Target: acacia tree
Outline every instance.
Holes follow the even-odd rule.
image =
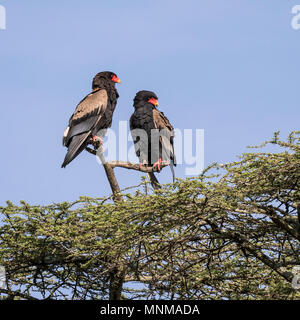
[[[286,141],[280,141],[276,133],[273,139],[260,147],[270,144],[283,148],[278,153],[254,152],[243,154],[238,161],[223,165],[213,164],[197,177],[177,181],[149,194],[147,180],[133,190],[117,191],[111,197],[95,199],[84,197],[72,203],[67,202],[45,206],[32,206],[24,202],[17,206],[8,201],[6,206],[0,208],[2,219],[0,230],[0,264],[6,268],[6,288],[0,290],[2,298],[41,299],[241,299],[300,299],[300,292],[293,283],[299,279],[293,271],[300,263],[300,132],[293,132]],[[115,163],[105,164],[106,174],[115,180],[111,188],[118,187],[113,172],[113,166],[126,164]]]

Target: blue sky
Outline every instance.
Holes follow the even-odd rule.
[[[205,129],[205,164],[235,160],[238,154],[247,151],[246,146],[258,144],[271,136],[273,132],[279,130],[285,136],[292,130],[299,129],[299,100],[300,32],[291,28],[292,8],[298,1],[250,0],[191,0],[183,1],[155,0],[105,1],[101,0],[71,1],[11,1],[0,0],[0,4],[7,8],[7,30],[0,30],[0,86],[1,108],[0,126],[1,142],[0,175],[0,206],[7,200],[17,201],[24,200],[36,204],[75,200],[82,195],[96,197],[110,194],[110,189],[103,170],[89,153],[82,154],[64,170],[60,167],[66,151],[61,144],[61,137],[69,118],[77,104],[90,90],[92,77],[99,71],[108,70],[116,72],[123,82],[118,88],[120,97],[114,116],[112,128],[117,131],[119,120],[128,120],[133,110],[132,101],[136,92],[143,89],[155,91],[159,97],[160,107],[176,128]],[[117,168],[116,173],[122,188],[137,184],[142,174]],[[171,181],[171,172],[167,168],[158,176],[162,182]],[[181,165],[176,170],[177,177],[184,177],[185,166]]]

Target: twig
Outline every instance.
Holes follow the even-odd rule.
[[[16,297],[18,297],[29,300],[39,300],[39,299],[29,295],[22,293],[19,291],[15,291],[13,292],[9,290],[4,289],[0,289],[0,294],[3,293],[8,295],[8,299],[12,299]]]

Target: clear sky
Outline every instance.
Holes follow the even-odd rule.
[[[0,169],[0,206],[7,200],[17,201],[25,200],[32,204],[45,204],[55,202],[76,200],[80,195],[95,197],[110,194],[110,189],[103,170],[89,153],[82,154],[65,169],[60,169],[66,150],[61,144],[61,137],[70,116],[79,101],[90,92],[92,78],[98,71],[113,70],[123,81],[118,87],[120,97],[114,116],[112,128],[117,131],[120,120],[128,120],[133,110],[132,101],[136,92],[143,89],[155,91],[159,97],[160,107],[176,128],[205,129],[205,164],[235,160],[237,155],[247,150],[245,146],[258,144],[271,137],[274,131],[280,130],[285,137],[292,130],[299,129],[299,94],[300,32],[291,28],[292,8],[300,1],[248,0],[116,0],[112,1],[96,0],[68,0],[36,1],[0,0],[0,4],[6,7],[7,30],[0,30],[0,85],[1,109],[0,126],[1,146]],[[117,169],[116,173],[122,188],[139,183],[141,174],[123,169]],[[168,168],[159,176],[162,182],[171,181],[171,174]],[[183,164],[175,170],[178,177],[185,177],[185,168]]]

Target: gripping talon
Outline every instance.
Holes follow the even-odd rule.
[[[96,136],[94,136],[90,139],[90,143],[94,146],[95,150],[99,149],[101,145],[102,147],[103,143],[103,142],[101,138],[95,135]]]
[[[158,161],[153,164],[153,168],[156,168],[156,166],[159,173],[161,170],[162,159],[160,158],[159,157]]]
[[[103,142],[101,138],[95,135],[92,139],[94,143],[95,142],[100,142],[98,143],[103,144]]]
[[[141,170],[143,166],[147,166],[148,164],[146,160],[143,160],[141,164],[140,162],[139,169]]]

